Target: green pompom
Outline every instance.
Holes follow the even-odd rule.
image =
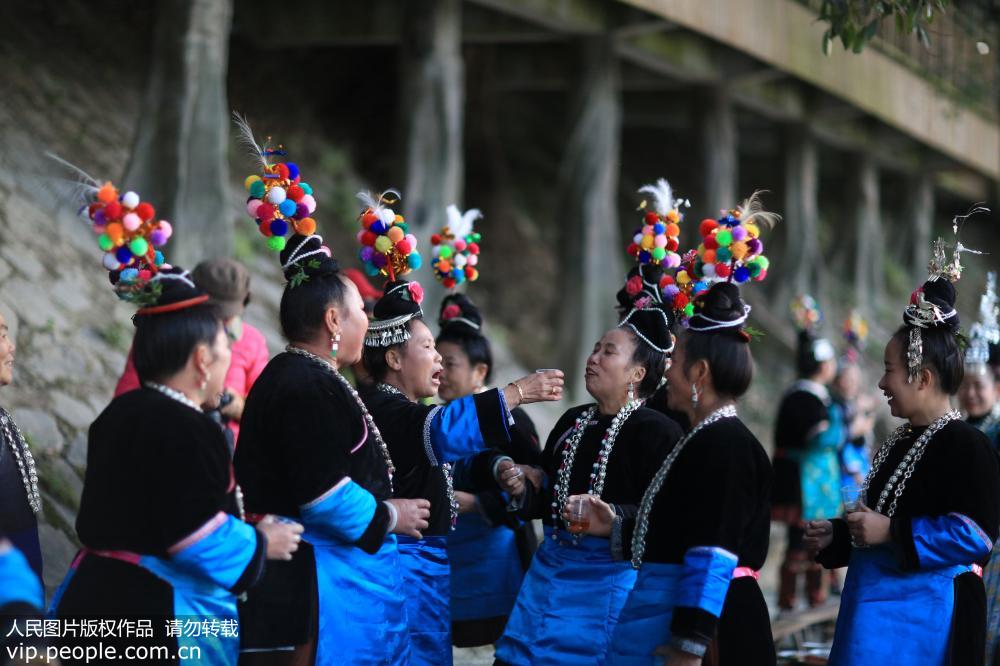
[[[391,240],[386,236],[379,236],[375,241],[374,248],[379,252],[383,254],[387,253],[392,248],[393,244]]]
[[[281,236],[272,236],[267,239],[267,244],[270,249],[274,251],[280,252],[285,248],[286,244],[286,239]]]
[[[442,245],[440,249],[439,257],[443,259],[447,259],[451,257],[453,252],[451,247]]]
[[[765,256],[760,256],[755,260],[760,266],[762,270],[767,270],[769,267],[769,259]]]
[[[748,269],[751,277],[754,278],[758,277],[762,271],[762,266],[755,260],[746,265]]]
[[[261,179],[252,183],[249,188],[248,192],[251,197],[258,198],[262,198],[266,192],[266,188],[265,184]]]
[[[98,245],[103,251],[107,252],[114,248],[114,243],[107,234],[101,234],[98,238]]]
[[[304,182],[300,182],[299,187],[303,190],[304,194],[309,195],[313,195],[313,189],[309,184]]]
[[[684,312],[686,317],[691,318],[694,314],[694,304],[689,302],[684,308]]]
[[[401,222],[399,223],[394,224],[394,226],[400,228],[404,233],[405,234],[409,232],[409,226],[406,222]]]
[[[481,241],[481,234],[477,232],[472,233],[473,238],[473,242],[477,243]]]
[[[717,242],[720,247],[724,247],[729,246],[732,242],[732,232],[728,230],[723,230],[717,232],[715,237]]]
[[[658,247],[653,249],[651,253],[654,260],[661,261],[665,258],[666,254],[666,250],[662,247]]]
[[[136,238],[129,243],[129,248],[135,256],[144,256],[148,250],[148,243],[145,239],[140,237],[141,238]]]

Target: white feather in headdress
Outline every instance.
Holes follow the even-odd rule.
[[[242,145],[253,158],[255,163],[259,163],[262,171],[267,172],[269,165],[265,151],[266,145],[262,145],[257,142],[246,118],[234,110],[232,113],[232,119],[237,128],[237,139],[239,144]]]
[[[752,221],[756,224],[771,228],[781,219],[781,215],[764,210],[759,196],[767,190],[756,190],[738,207],[741,223],[746,223]]]
[[[393,205],[401,199],[401,194],[396,190],[391,188],[377,194],[370,191],[361,191],[357,193],[357,197],[367,209],[369,209],[374,213],[381,215],[383,210],[388,210],[386,205]]]
[[[685,199],[674,199],[672,188],[666,179],[660,177],[655,184],[650,184],[642,186],[638,191],[640,193],[647,193],[652,196],[654,209],[660,216],[664,216],[671,210],[679,208],[682,205],[690,206],[690,202]]]
[[[75,175],[75,179],[57,179],[62,181],[71,183],[70,199],[73,205],[79,206],[82,202],[87,202],[95,196],[103,184],[82,169],[51,152],[46,152],[45,155],[70,171]],[[86,205],[84,203],[79,212],[82,212]]]
[[[472,232],[475,220],[484,217],[479,209],[470,209],[462,213],[455,204],[447,206],[448,228],[455,238],[463,238]]]

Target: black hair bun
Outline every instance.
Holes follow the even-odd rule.
[[[911,305],[918,305],[919,292],[922,292],[924,300],[938,308],[945,319],[933,321],[925,324],[931,328],[945,328],[956,333],[960,327],[960,318],[955,308],[957,294],[953,285],[948,279],[940,279],[928,280],[922,286],[911,298]],[[904,323],[910,326],[914,323],[909,314],[904,313]]]
[[[463,327],[478,332],[482,327],[483,319],[479,310],[465,294],[449,294],[442,301],[438,321],[440,328]]]
[[[323,277],[339,273],[339,263],[329,255],[327,249],[323,248],[320,237],[296,234],[291,236],[279,256],[281,264],[284,268],[284,275],[287,280],[292,280],[301,275],[308,277]]]
[[[378,320],[388,320],[403,316],[421,313],[420,301],[422,300],[423,291],[419,284],[400,279],[389,282],[385,285],[384,294],[376,303],[373,310],[374,317]]]
[[[621,326],[626,326],[639,336],[641,340],[661,353],[667,353],[673,349],[673,341],[672,330],[675,324],[675,319],[672,310],[659,304],[654,304],[643,308],[630,311],[623,320]]]
[[[696,318],[700,316],[721,322],[733,322],[745,317],[745,308],[738,288],[730,282],[719,282],[695,298]]]

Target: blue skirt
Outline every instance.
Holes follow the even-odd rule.
[[[448,537],[447,549],[451,567],[451,617],[453,621],[479,620],[509,615],[513,607],[524,575],[522,570],[515,532],[504,526],[492,527],[478,514],[460,514],[456,528]]]
[[[889,547],[881,546],[868,549],[853,549],[841,601],[829,665],[834,666],[857,666],[871,664],[905,664],[942,665],[947,662],[955,595],[954,578],[972,570],[971,566],[951,566],[919,571],[901,571]]]
[[[401,665],[410,663],[410,648],[400,559],[395,537],[389,534],[376,554],[369,554],[354,546],[337,541],[307,527],[303,536],[314,548],[319,606],[316,664],[322,666],[347,664],[358,665]]]
[[[608,539],[588,536],[575,541],[567,532],[546,527],[546,539],[537,552],[528,571],[503,635],[497,645],[496,657],[499,661],[514,665],[568,665],[590,666],[603,663],[621,610],[636,579],[636,573],[629,563],[612,560]]]
[[[398,539],[399,554],[405,586],[405,601],[411,645],[410,664],[417,666],[450,666],[452,659],[449,601],[449,565],[445,536],[429,536],[419,540],[401,535]]]
[[[650,562],[642,565],[633,588],[629,595],[614,631],[608,656],[607,665],[626,666],[653,665],[663,658],[653,656],[653,651],[659,646],[669,644],[672,615],[683,569],[681,565]]]

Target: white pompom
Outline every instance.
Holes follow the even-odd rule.
[[[454,257],[454,263],[457,268],[462,268],[466,265],[467,261],[467,256],[459,254]]]
[[[107,270],[111,271],[119,269],[121,265],[114,253],[109,252],[104,255],[102,263]]]
[[[379,214],[381,219],[386,225],[390,225],[394,222],[395,218],[395,214],[393,210],[389,208],[383,208]]]
[[[702,268],[702,273],[704,277],[709,278],[715,277],[716,273],[715,264],[704,264]]]
[[[280,187],[273,187],[268,191],[267,198],[271,204],[278,205],[285,201],[287,195],[285,189]]]
[[[467,264],[470,266],[476,266],[478,263],[478,255],[469,255],[467,259]]]
[[[641,233],[636,233],[633,238],[633,242],[638,245],[639,244],[640,244],[643,237]]]
[[[138,194],[132,191],[130,191],[125,193],[120,202],[127,208],[131,209],[136,207],[140,202],[140,198]]]

